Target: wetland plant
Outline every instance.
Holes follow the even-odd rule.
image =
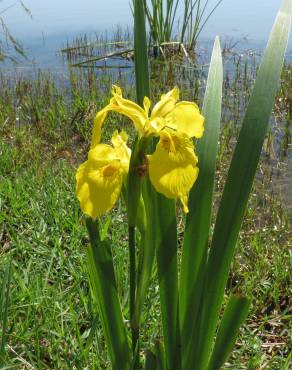
[[[194,370],[216,370],[223,366],[235,343],[241,325],[248,315],[250,298],[232,292],[223,310],[224,293],[235,248],[269,122],[281,74],[289,33],[292,9],[292,0],[284,0],[278,14],[243,118],[240,132],[234,151],[215,222],[214,231],[210,228],[213,205],[213,193],[221,113],[223,74],[222,57],[219,39],[215,40],[201,114],[197,104],[190,102],[180,101],[177,87],[162,96],[160,101],[151,109],[146,37],[144,8],[142,0],[134,0],[134,41],[137,103],[124,98],[121,89],[115,86],[109,103],[97,113],[94,123],[91,145],[87,160],[77,170],[77,196],[86,219],[91,245],[87,250],[89,272],[92,292],[98,307],[107,346],[113,369],[138,369],[144,360],[146,369]],[[111,237],[107,234],[108,222],[103,223],[100,217],[112,208],[122,193],[124,197],[127,211],[129,258],[129,325],[124,319],[117,287]],[[142,309],[155,261],[157,268],[160,303],[160,313],[163,339],[158,338],[151,348],[141,348],[143,341],[140,334]],[[127,145],[127,133],[114,131],[110,146],[103,143],[103,128],[107,115],[111,111],[127,116],[138,132],[131,150]],[[183,207],[184,237],[179,250],[178,245],[176,198],[180,200]],[[129,341],[128,329],[132,335]],[[146,353],[142,360],[141,353]]]
[[[173,27],[177,27],[178,15],[178,8],[180,8],[183,2],[183,13],[182,17],[179,21],[177,32],[178,32],[178,40],[181,44],[186,43],[190,49],[194,49],[198,38],[204,27],[214,12],[222,2],[224,0],[219,0],[209,9],[209,0],[186,0],[182,1],[176,0],[150,0],[152,1],[143,0],[144,2],[145,12],[150,31],[151,42],[153,43],[154,47],[159,48],[164,43],[170,43],[175,40],[174,34],[176,31]]]

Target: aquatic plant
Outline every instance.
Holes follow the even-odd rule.
[[[178,32],[179,36],[178,39],[182,45],[182,43],[186,43],[190,48],[194,47],[201,32],[208,21],[214,12],[222,2],[223,0],[218,1],[209,10],[209,0],[183,0],[183,15],[178,26],[176,20],[178,22],[177,11],[181,1],[177,0],[150,0],[152,1],[143,0],[144,4],[146,17],[149,25],[151,41],[157,49],[159,47],[164,43],[168,43],[174,40],[174,32]],[[177,31],[173,27],[178,27]]]
[[[137,103],[124,99],[120,89],[114,88],[111,102],[96,115],[88,159],[77,171],[77,196],[85,214],[91,245],[87,252],[91,285],[99,310],[113,369],[138,369],[140,365],[140,330],[141,310],[149,284],[155,258],[157,265],[163,338],[155,348],[147,351],[144,368],[216,370],[223,366],[233,347],[240,328],[248,313],[250,299],[237,294],[231,294],[221,317],[222,304],[230,267],[269,121],[283,64],[289,33],[292,9],[292,0],[284,0],[276,20],[246,111],[225,184],[213,232],[210,228],[213,205],[213,193],[221,111],[223,71],[219,40],[215,39],[202,111],[205,120],[203,137],[203,119],[194,103],[177,103],[178,97],[176,88],[162,97],[150,114],[150,91],[143,1],[135,0],[134,5],[134,38]],[[128,232],[130,291],[129,308],[132,339],[130,346],[119,300],[110,240],[106,236],[106,230],[101,228],[98,216],[111,209],[122,191],[123,185],[128,218]],[[113,147],[100,143],[102,136],[102,124],[110,110],[126,115],[132,121],[138,132],[131,153],[126,144],[127,136],[123,133],[115,133],[112,139]],[[176,207],[173,198],[181,198],[186,215],[181,262],[179,266]],[[201,138],[196,144],[196,155],[190,137]],[[200,171],[197,179],[197,153]]]
[[[15,3],[3,7],[0,11],[0,29],[2,30],[1,34],[0,43],[0,61],[2,60],[9,59],[15,62],[18,60],[14,54],[23,57],[27,56],[22,44],[10,31],[3,17],[4,14],[12,7],[17,4]],[[31,16],[30,10],[26,7],[24,3],[20,0],[19,3],[22,8],[27,15]]]

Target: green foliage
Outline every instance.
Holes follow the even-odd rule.
[[[214,12],[223,0],[218,1],[209,9],[209,0],[183,0],[183,16],[179,23],[178,30],[173,29],[177,26],[177,12],[180,1],[178,0],[150,0],[152,1],[143,0],[150,30],[151,42],[157,47],[161,46],[164,43],[168,43],[173,41],[175,31],[179,33],[178,40],[182,43],[186,42],[192,49],[196,44],[198,38],[204,27]]]
[[[212,344],[212,339],[215,332],[221,304],[233,254],[255,174],[267,129],[283,65],[285,52],[288,40],[292,9],[292,1],[288,0],[283,2],[282,6],[276,20],[255,84],[253,91],[244,119],[236,147],[233,156],[217,216],[206,272],[206,280],[204,294],[204,300],[201,319],[202,325],[200,329],[199,366],[204,366],[208,361]]]
[[[0,352],[0,364],[1,366],[5,364],[5,355],[6,337],[6,333],[8,321],[8,316],[9,296],[9,292],[11,280],[11,262],[10,260],[3,275],[2,283],[0,289],[0,324],[1,329]]]
[[[119,370],[121,367],[126,370],[130,369],[130,351],[129,347],[121,310],[117,292],[111,249],[107,242],[100,239],[97,221],[93,221],[87,218],[86,222],[91,244],[87,251],[88,263],[88,267],[93,295],[96,300],[101,318],[111,360],[113,370]]]
[[[249,300],[243,297],[231,297],[221,319],[220,312],[231,263],[266,133],[283,65],[289,34],[292,9],[292,1],[284,0],[276,20],[255,84],[244,118],[227,177],[216,220],[210,248],[209,243],[217,151],[221,113],[223,70],[219,39],[215,41],[203,107],[207,127],[204,138],[199,145],[200,165],[203,169],[198,184],[191,193],[190,212],[187,220],[181,269],[180,296],[178,286],[178,245],[176,211],[174,201],[166,198],[159,194],[151,195],[154,190],[146,183],[149,193],[142,192],[142,177],[138,172],[139,166],[144,165],[148,140],[153,151],[154,139],[136,138],[130,160],[127,201],[129,233],[128,237],[130,276],[130,319],[132,335],[133,369],[139,369],[139,326],[140,318],[134,318],[135,314],[140,314],[141,301],[144,297],[144,288],[138,299],[139,308],[135,310],[137,288],[136,277],[136,246],[135,229],[137,222],[138,207],[141,196],[145,204],[146,228],[141,234],[141,242],[145,241],[144,233],[153,232],[153,243],[156,250],[157,271],[159,287],[161,317],[163,332],[163,344],[157,354],[157,360],[163,369],[180,369],[215,370],[222,366],[230,354],[242,323],[248,315]],[[135,65],[137,100],[142,106],[144,96],[149,96],[149,82],[144,10],[142,0],[135,0],[134,7]],[[142,262],[142,268],[149,268],[148,274],[142,273],[144,284],[148,283],[153,261],[151,253],[147,264]],[[91,245],[100,249],[99,236],[90,230]],[[104,295],[96,294],[101,313],[106,311]],[[97,286],[106,286],[106,276],[96,273]],[[114,354],[116,345],[107,337],[110,354]],[[106,329],[108,318],[102,313],[103,325]],[[112,357],[112,366],[116,367],[116,358]],[[100,271],[100,266],[95,266],[96,271]],[[151,200],[151,206],[146,204]],[[113,299],[117,296],[114,291]]]
[[[89,290],[86,249],[90,246],[77,201],[73,198],[75,166],[84,159],[85,140],[79,130],[68,131],[77,105],[76,101],[59,103],[47,98],[48,107],[52,108],[62,105],[65,117],[58,122],[58,136],[46,136],[41,127],[46,124],[47,110],[45,103],[37,99],[34,104],[42,103],[38,129],[33,129],[36,123],[30,119],[29,107],[22,116],[22,127],[15,127],[13,103],[25,85],[34,91],[33,96],[41,96],[38,90],[42,85],[42,79],[35,85],[23,80],[18,85],[18,91],[5,86],[5,97],[0,93],[1,130],[0,153],[0,280],[1,284],[10,259],[12,260],[6,336],[5,361],[7,367],[61,368],[111,368],[100,319]],[[252,303],[248,321],[242,328],[234,349],[226,365],[235,369],[245,368],[256,369],[263,366],[271,370],[285,368],[289,351],[289,320],[288,305],[290,272],[288,267],[291,256],[289,252],[289,229],[285,211],[279,202],[277,195],[270,190],[270,167],[265,166],[266,159],[262,157],[252,196],[249,202],[228,281],[226,293],[235,293],[252,297]],[[120,204],[110,213],[111,223],[108,218],[101,220],[103,231],[106,225],[113,245],[112,249],[118,291],[125,320],[129,320],[128,301],[128,257],[124,208]],[[147,294],[141,309],[141,351],[150,348],[154,358],[164,349],[160,343],[162,334],[157,274],[157,269],[154,265]],[[215,203],[219,200],[233,141],[237,134],[233,123],[228,123],[228,112],[223,111],[222,119],[232,132],[231,143],[226,145],[226,130],[221,132],[216,176]],[[92,106],[94,99],[86,88],[86,79],[83,79],[84,92],[80,87],[74,93],[82,98],[82,106]],[[105,134],[111,135],[114,125],[126,126],[127,122],[114,116],[106,128]],[[94,92],[99,94],[101,104],[110,98],[97,86]],[[93,118],[88,115],[84,124],[90,126]],[[179,252],[182,237],[179,218]],[[78,119],[78,126],[82,127],[81,115]],[[51,76],[46,84],[54,84]],[[8,116],[12,119],[3,125]],[[149,207],[152,213],[152,204],[150,200]],[[154,246],[150,239],[148,246]],[[57,91],[62,91],[60,83]],[[185,92],[185,99],[189,99]]]
[[[217,151],[221,117],[222,88],[223,80],[223,72],[222,59],[219,39],[217,38],[214,45],[209,72],[203,107],[203,113],[205,117],[205,130],[203,138],[198,142],[197,147],[198,156],[200,161],[200,174],[197,183],[193,188],[190,195],[190,212],[187,216],[186,221],[181,267],[180,284],[180,320],[182,340],[182,344],[185,349],[183,355],[183,359],[184,363],[188,363],[188,357],[194,354],[195,350],[194,347],[198,346],[198,339],[194,334],[199,330],[200,320],[200,304],[203,292],[203,282],[204,284],[208,245],[210,234],[211,215],[212,211]]]
[[[179,4],[179,0],[170,0],[165,1],[161,0],[151,0],[151,7],[149,7],[147,0],[143,0],[148,23],[150,28],[150,33],[152,41],[155,45],[160,45],[164,42],[170,42],[173,35],[173,31],[174,23],[176,16],[177,12],[177,8]]]
[[[4,83],[0,96],[1,134],[3,138],[0,142],[0,198],[1,286],[5,288],[6,299],[1,298],[0,325],[6,322],[6,329],[1,328],[2,338],[4,332],[4,355],[6,368],[18,367],[51,368],[111,368],[102,322],[107,319],[96,312],[98,306],[90,290],[85,252],[91,251],[77,204],[73,197],[75,164],[82,160],[95,107],[96,95],[101,108],[110,98],[103,92],[108,85],[89,87],[84,80],[75,76],[71,81],[73,93],[70,102],[62,98],[62,94],[49,78],[40,91],[43,81],[33,84],[19,83],[16,90],[10,90]],[[226,366],[233,368],[251,368],[284,369],[289,367],[288,337],[289,258],[287,225],[283,210],[271,196],[263,179],[258,177],[237,242],[237,251],[227,278],[226,293],[231,296],[229,301],[222,295],[224,312],[221,322],[216,321],[217,337],[213,339],[213,353],[208,366],[211,370],[222,366],[231,351],[240,326],[246,315],[247,301],[242,296],[251,297],[251,314],[247,323],[243,326]],[[142,357],[140,365],[149,368],[180,368],[180,337],[177,332],[182,326],[182,318],[187,316],[186,307],[178,300],[188,295],[187,289],[182,289],[184,269],[189,268],[185,258],[187,240],[191,233],[193,222],[187,221],[188,228],[183,242],[182,235],[182,216],[174,212],[174,204],[156,194],[148,180],[142,186],[148,233],[137,225],[136,239],[137,275],[135,303],[140,331],[139,345],[134,355],[146,353],[147,363]],[[114,290],[121,302],[109,303],[108,313],[118,308],[118,326],[121,330],[121,314],[126,329],[130,328],[128,259],[125,217],[125,209],[119,204],[112,212],[111,217],[100,220],[101,239],[108,235],[111,245],[111,252],[107,240],[97,246],[99,255],[110,261],[106,269],[97,269],[100,274],[109,267],[112,276],[114,263],[116,283]],[[221,67],[219,44],[216,40],[203,107],[206,120],[213,123],[213,130],[206,129],[205,138],[197,144],[200,160],[201,180],[204,184],[204,174],[215,175],[216,145],[210,143],[218,141],[218,117],[220,117]],[[205,195],[218,204],[233,146],[233,141],[237,135],[237,128],[223,109],[222,120],[225,124],[219,138],[215,193],[211,181]],[[199,242],[203,248],[208,242],[210,224],[213,231],[213,221],[210,217],[211,203],[205,210],[204,234]],[[107,139],[116,125],[125,127],[129,122],[114,115],[104,131]],[[200,189],[199,181],[191,196],[191,212],[187,220],[194,218],[196,208],[205,198],[196,198],[195,191]],[[270,106],[281,64],[277,64],[277,72],[270,67],[263,70],[274,75],[273,88],[269,89]],[[97,283],[96,267],[91,257],[91,272]],[[106,283],[101,290],[107,299],[108,290]],[[16,92],[19,103],[21,111],[15,109]],[[11,260],[10,284],[7,278],[10,259]],[[276,57],[281,59],[281,53],[274,49]],[[269,343],[272,334],[277,343]],[[132,97],[133,91],[129,88],[126,93]],[[112,335],[118,344],[121,337]],[[16,117],[20,117],[21,125],[16,124]],[[260,71],[259,80],[266,80]],[[173,225],[177,222],[178,236]],[[184,98],[189,97],[188,92],[184,91]],[[179,266],[181,251],[183,263]],[[177,284],[180,272],[180,290]],[[127,348],[121,358],[129,353]],[[239,112],[235,112],[233,117],[240,116]],[[193,332],[193,326],[189,325],[188,329]],[[194,299],[192,308],[198,303]],[[237,93],[242,92],[237,85]]]

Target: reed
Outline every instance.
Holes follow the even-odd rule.
[[[26,53],[23,46],[21,41],[16,38],[11,32],[5,21],[5,15],[8,10],[18,4],[17,2],[13,3],[5,2],[1,1],[0,16],[0,62],[8,59],[16,64],[18,61],[18,57],[22,58],[26,58]],[[29,9],[25,5],[22,1],[18,1],[20,6],[26,15],[27,14],[31,18],[31,13]]]
[[[145,11],[150,32],[151,41],[156,49],[156,55],[158,49],[162,44],[177,40],[182,44],[187,44],[190,49],[193,49],[196,45],[198,38],[206,24],[223,0],[219,0],[212,6],[210,6],[209,0],[184,0],[183,3],[178,0],[152,0],[150,1],[144,0]],[[183,14],[180,21],[178,18],[178,10],[183,7]],[[175,37],[175,32],[177,32],[178,37]]]

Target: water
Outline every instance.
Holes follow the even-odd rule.
[[[31,10],[32,18],[26,15],[20,5],[15,5],[10,8],[2,15],[11,32],[22,41],[30,57],[39,65],[43,67],[58,67],[60,59],[56,59],[55,51],[68,41],[84,33],[102,32],[106,30],[110,32],[118,25],[132,29],[132,16],[129,4],[131,0],[74,0],[52,0],[48,1],[32,0],[25,0],[25,5]],[[246,40],[251,47],[259,45],[263,48],[267,40],[276,14],[282,0],[224,0],[212,16],[201,35],[201,39],[213,40],[216,35],[220,35],[223,39]],[[14,3],[10,0],[2,0],[1,9]],[[292,39],[290,38],[288,54],[292,54]],[[209,10],[218,0],[209,0]],[[178,12],[178,19],[183,11],[181,6]]]
[[[13,32],[18,36],[27,38],[32,37],[39,36],[43,33],[47,36],[54,34],[68,36],[73,32],[110,30],[114,25],[131,26],[132,22],[131,10],[129,6],[130,0],[84,0],[80,1],[64,0],[52,0],[48,1],[36,0],[24,0],[25,4],[31,11],[33,18],[25,17],[25,16],[20,6],[14,6],[5,13],[5,19]],[[266,40],[270,31],[275,15],[281,4],[281,0],[224,0],[212,17],[212,19],[205,29],[203,36],[212,38],[216,35],[240,36],[247,35],[251,38],[261,40]],[[213,7],[217,0],[209,0],[209,10]],[[4,0],[4,4],[12,3],[12,0]],[[177,13],[181,14],[182,5]]]
[[[49,69],[62,74],[67,70],[66,62],[57,51],[75,38],[86,33],[93,37],[95,32],[104,33],[107,29],[109,37],[119,24],[122,28],[132,29],[132,17],[129,5],[130,0],[84,0],[80,1],[64,0],[52,0],[48,1],[32,0],[25,0],[25,4],[32,12],[32,19],[24,13],[20,6],[14,6],[5,12],[5,21],[12,33],[22,41],[29,57],[28,61],[22,61],[16,68],[25,73],[38,68]],[[222,4],[216,11],[206,26],[200,37],[199,52],[205,55],[205,63],[209,60],[210,52],[215,35],[221,35],[222,44],[239,42],[236,47],[238,52],[248,49],[259,52],[264,49],[277,12],[280,6],[281,0],[224,0]],[[281,175],[279,180],[274,179],[274,184],[284,190],[282,183],[292,183]],[[291,35],[287,51],[287,59],[292,62],[292,38]],[[287,174],[291,173],[291,155],[287,155]],[[1,9],[12,1],[4,0],[1,4]],[[133,63],[122,60],[121,63],[131,67]],[[210,0],[210,5],[214,4],[217,0]],[[284,202],[291,204],[291,199]],[[108,66],[113,61],[107,61]],[[226,62],[225,68],[229,68]],[[98,74],[105,72],[100,70]],[[122,72],[118,69],[116,73]],[[124,74],[129,72],[123,70]],[[132,67],[129,74],[132,74]]]

